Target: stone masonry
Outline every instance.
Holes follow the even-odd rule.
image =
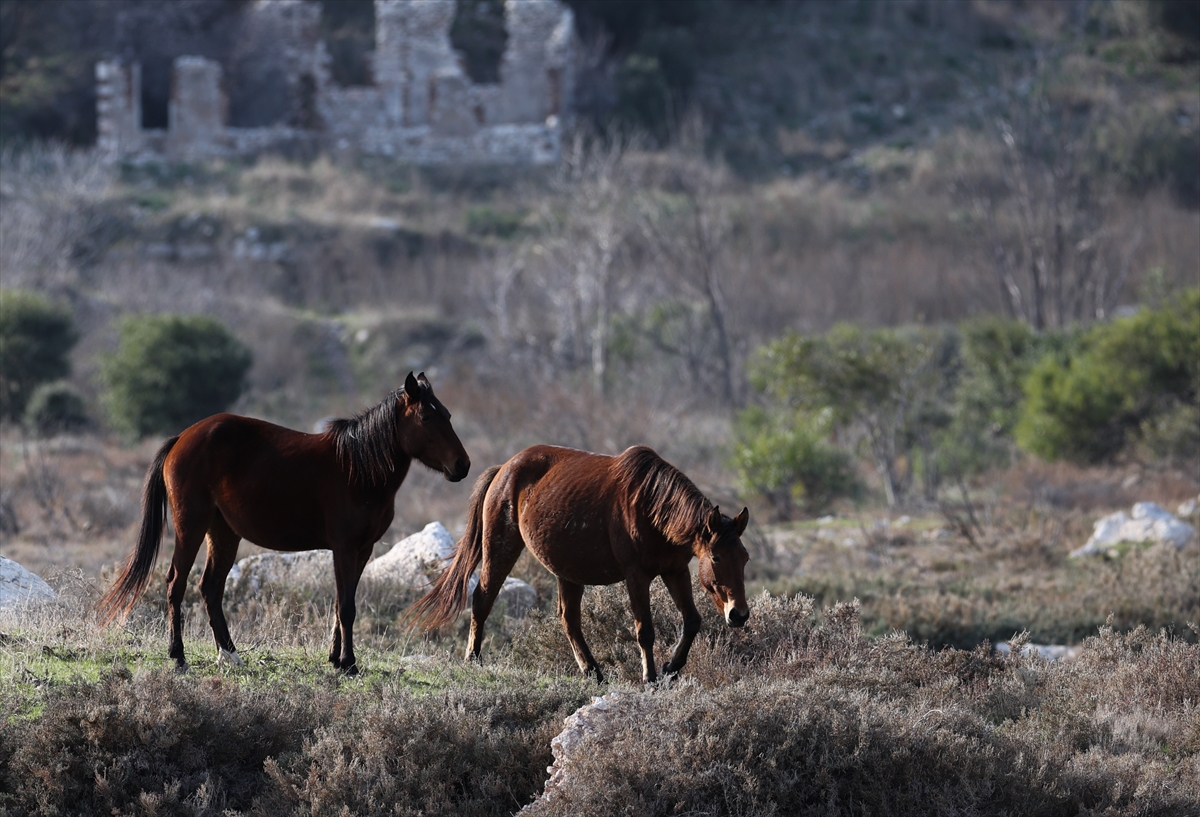
[[[473,163],[546,164],[559,160],[562,132],[570,117],[574,58],[573,12],[557,0],[505,0],[507,45],[501,61],[499,84],[472,83],[448,36],[456,9],[455,0],[375,0],[375,49],[371,57],[374,85],[344,88],[331,80],[329,54],[319,36],[320,6],[308,0],[257,0],[250,9],[251,24],[270,25],[279,33],[272,58],[284,66],[296,113],[284,124],[253,128],[230,128],[220,63],[184,54],[174,61],[166,131],[142,128],[141,66],[110,59],[96,66],[99,149],[113,158],[157,157],[186,160],[245,155],[290,143],[310,143],[327,150],[381,154],[420,164]]]

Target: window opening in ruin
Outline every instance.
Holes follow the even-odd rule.
[[[549,85],[549,108],[548,115],[558,116],[561,112],[562,94],[562,71],[558,68],[552,68],[547,72]]]
[[[160,55],[147,55],[141,59],[141,89],[142,129],[167,129],[169,124],[169,102],[171,91],[172,60],[168,57]]]
[[[508,34],[505,24],[504,0],[457,0],[455,16],[450,29],[451,46],[458,52],[465,72],[472,82],[479,84],[492,84],[501,82],[500,65],[507,44]]]
[[[374,0],[323,0],[321,4],[321,29],[330,58],[330,73],[334,82],[344,87],[372,85],[374,81],[371,68],[371,58],[375,45],[375,15]]]
[[[323,130],[323,123],[317,107],[317,87],[315,79],[311,74],[305,73],[299,77],[296,89],[298,100],[294,123],[296,127],[306,130]]]

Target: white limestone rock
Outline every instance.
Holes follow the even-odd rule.
[[[228,596],[248,596],[257,594],[270,587],[309,590],[327,590],[331,592],[334,586],[332,554],[328,549],[290,553],[265,553],[247,557],[240,560],[233,566],[226,580],[225,591]]]
[[[386,582],[424,590],[432,583],[453,556],[456,541],[439,521],[430,523],[422,530],[397,543],[387,552],[368,564],[363,573],[363,581]],[[495,604],[508,615],[522,617],[537,603],[538,595],[535,589],[523,581],[508,576],[503,584]],[[477,584],[478,574],[471,576],[468,592],[473,592]]]
[[[1078,646],[1056,645],[1047,645],[1027,643],[1021,650],[1021,654],[1038,657],[1049,662],[1062,661],[1068,662],[1076,660],[1082,652],[1082,647]],[[1012,653],[1012,645],[1007,642],[1000,642],[995,645],[995,652],[1006,656]]]
[[[1071,552],[1070,556],[1077,557],[1108,554],[1121,543],[1168,543],[1179,549],[1186,547],[1196,536],[1196,529],[1191,525],[1180,520],[1157,504],[1149,502],[1139,502],[1133,506],[1129,515],[1119,511],[1095,522],[1094,532],[1085,545]]]
[[[244,558],[234,565],[226,581],[226,593],[231,596],[249,596],[260,593],[266,588],[334,592],[332,553],[326,550],[291,553],[267,553]],[[420,531],[398,542],[384,554],[368,563],[362,575],[362,581],[423,590],[427,588],[453,555],[455,544],[453,537],[440,522],[434,521]],[[496,603],[507,615],[521,617],[537,604],[538,594],[534,588],[521,580],[509,577],[504,582]],[[472,576],[469,588],[472,592],[477,584],[477,576]]]
[[[617,691],[593,698],[592,703],[581,707],[564,720],[564,729],[550,741],[554,762],[546,769],[549,775],[542,794],[518,813],[526,813],[540,811],[561,797],[558,789],[564,780],[571,772],[571,764],[582,744],[590,738],[602,738],[603,732],[618,718],[636,709],[642,697],[639,693]]]
[[[517,617],[523,617],[537,604],[538,596],[537,590],[524,581],[507,576],[497,596],[494,609],[510,616]],[[473,592],[477,584],[477,576],[472,576],[469,586],[469,591]]]
[[[421,530],[398,542],[388,551],[366,565],[363,575],[364,580],[387,582],[417,588],[425,587],[438,575],[454,551],[455,541],[448,531],[440,522],[434,521]]]
[[[0,557],[0,611],[15,611],[29,604],[47,601],[56,598],[56,594],[45,581],[19,564],[4,557]]]

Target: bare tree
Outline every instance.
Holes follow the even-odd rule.
[[[1094,154],[1090,140],[1094,131],[1092,115],[1063,105],[1053,106],[1042,93],[1033,93],[1013,103],[1006,117],[997,124],[1003,182],[998,186],[966,184],[972,207],[985,226],[996,290],[1010,315],[1039,330],[1102,318],[1118,303],[1144,232],[1138,225],[1122,229],[1112,214],[1117,198],[1113,184],[1088,161]]]
[[[4,286],[43,289],[75,282],[80,255],[86,253],[89,237],[102,220],[94,204],[103,198],[113,181],[114,171],[94,151],[72,151],[60,145],[39,146],[22,151],[7,149],[0,155],[0,209],[4,210],[0,224],[0,264]]]
[[[630,231],[633,181],[622,160],[627,146],[617,141],[600,144],[578,138],[565,157],[560,195],[544,202],[537,217],[542,229],[501,261],[495,281],[492,309],[500,336],[513,347],[538,347],[551,353],[553,367],[569,370],[588,368],[595,393],[604,394],[608,388],[608,368],[612,318],[630,277],[622,258]]]
[[[737,406],[735,347],[729,324],[725,287],[732,273],[732,221],[727,197],[733,180],[723,162],[704,157],[699,123],[694,121],[687,125],[671,153],[672,177],[668,183],[641,195],[639,223],[645,240],[665,280],[672,284],[676,294],[701,301],[713,334],[715,361],[722,401],[728,406]],[[707,369],[695,354],[699,347],[684,342],[675,350],[686,357],[693,373]]]

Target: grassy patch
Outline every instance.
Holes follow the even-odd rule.
[[[592,714],[575,747],[560,759],[552,795],[533,804],[534,814],[858,814],[996,812],[1055,815],[1083,813],[1186,814],[1200,804],[1200,724],[1194,704],[1200,694],[1200,645],[1141,627],[1123,634],[1106,625],[1086,640],[1076,662],[1049,663],[1015,650],[1005,658],[985,649],[933,651],[902,636],[871,637],[863,630],[859,604],[838,604],[819,613],[809,596],[753,598],[751,623],[741,630],[726,629],[711,608],[683,676],[650,689],[620,679],[604,688],[573,675],[557,621],[535,617],[520,629],[511,647],[485,653],[484,664],[468,664],[438,648],[430,654],[363,648],[361,676],[346,679],[323,662],[324,640],[315,630],[245,649],[246,669],[218,668],[209,645],[191,640],[192,670],[175,674],[144,642],[160,638],[161,623],[101,634],[64,612],[9,631],[0,670],[0,704],[11,715],[0,724],[0,808],[31,814],[192,813],[238,815],[297,813],[512,815],[541,794],[562,718],[603,691],[611,708]],[[632,678],[627,599],[612,587],[585,596],[584,628],[599,660]],[[675,614],[666,593],[656,589],[652,603],[662,641],[667,641]]]

